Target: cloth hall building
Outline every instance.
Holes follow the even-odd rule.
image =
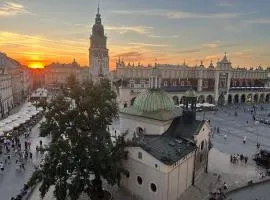
[[[169,94],[176,104],[182,103],[184,94],[190,87],[196,91],[199,103],[212,103],[218,105],[224,105],[236,103],[259,102],[270,102],[270,71],[260,68],[253,69],[237,68],[233,68],[231,63],[225,54],[222,60],[217,62],[216,66],[214,66],[212,61],[208,67],[204,66],[202,62],[200,66],[190,67],[185,64],[179,65],[155,64],[161,73],[161,81],[160,85],[162,89],[169,93]],[[117,91],[118,93],[118,98],[120,107],[132,105],[135,99],[136,95],[148,88],[149,88],[149,73],[153,67],[140,65],[136,66],[125,63],[119,59],[116,63],[116,68],[112,73],[113,78],[120,86]]]

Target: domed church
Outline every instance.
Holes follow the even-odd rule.
[[[120,112],[120,130],[127,144],[126,149],[128,152],[128,158],[124,160],[122,164],[128,173],[121,178],[121,186],[125,189],[132,195],[145,200],[153,199],[158,200],[179,200],[181,196],[191,185],[195,184],[197,178],[203,173],[207,172],[208,157],[210,138],[210,127],[208,122],[196,120],[196,104],[197,98],[195,92],[191,90],[187,92],[184,97],[184,107],[183,109],[174,105],[173,101],[167,93],[160,88],[161,82],[159,70],[154,66],[149,75],[150,88],[138,95],[135,100],[132,106],[123,108]]]

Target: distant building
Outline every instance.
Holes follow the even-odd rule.
[[[82,76],[84,80],[88,75],[87,71],[78,64],[75,60],[71,63],[67,64],[55,63],[53,63],[49,65],[44,68],[44,73],[45,87],[49,89],[59,88],[65,86],[67,82],[67,80],[70,75],[74,75],[79,82],[82,82]],[[84,74],[85,72],[86,74],[86,75]]]
[[[181,65],[159,64],[155,64],[161,73],[161,81],[160,85],[162,89],[169,93],[170,97],[174,100],[175,104],[179,104],[183,102],[183,96],[186,91],[191,88],[195,90],[197,95],[197,101],[200,103],[213,103],[219,105],[233,104],[251,102],[249,103],[270,102],[270,80],[269,71],[265,70],[260,67],[256,69],[234,68],[233,69],[232,64],[228,59],[226,53],[222,60],[217,62],[215,67],[212,62],[206,68],[201,61],[201,66],[188,67],[185,63]],[[117,88],[118,95],[118,99],[120,107],[124,107],[124,105],[132,105],[136,96],[141,92],[145,91],[149,86],[149,73],[153,67],[140,65],[136,66],[125,63],[119,59],[116,64],[116,69],[112,73],[113,81],[122,87]]]
[[[99,14],[99,7],[96,16],[95,23],[92,28],[92,33],[90,37],[89,59],[89,70],[90,77],[94,83],[104,78],[110,79],[109,64],[109,56],[107,46],[107,38],[104,33],[104,28],[102,24],[100,12]]]
[[[120,109],[120,131],[126,142],[128,154],[127,158],[122,161],[122,166],[127,172],[121,178],[121,187],[126,189],[131,195],[139,197],[144,200],[154,199],[157,200],[177,200],[192,185],[202,173],[207,172],[208,158],[208,154],[210,147],[210,127],[208,122],[196,120],[196,104],[197,98],[194,91],[188,91],[184,94],[183,109],[174,105],[173,101],[166,92],[160,89],[161,81],[158,68],[152,68],[149,77],[149,88],[137,96],[132,106],[127,107]]]

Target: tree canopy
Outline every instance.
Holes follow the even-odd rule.
[[[104,80],[97,84],[87,83],[80,85],[73,76],[68,79],[68,86],[63,93],[57,96],[48,103],[47,102],[45,115],[46,121],[41,124],[41,136],[51,136],[51,143],[43,167],[35,173],[28,184],[32,185],[40,181],[41,183],[40,189],[41,197],[45,196],[51,186],[55,186],[54,191],[54,195],[58,200],[62,200],[68,197],[72,200],[77,200],[82,193],[87,193],[91,198],[97,196],[102,197],[104,193],[102,187],[102,180],[106,180],[109,184],[113,185],[120,182],[120,173],[124,171],[120,168],[120,161],[125,155],[122,138],[117,138],[115,144],[112,143],[110,135],[107,131],[107,127],[111,124],[113,119],[118,117],[118,113],[115,93],[111,88],[109,81]]]

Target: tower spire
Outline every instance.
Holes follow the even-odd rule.
[[[98,2],[97,13],[98,14],[100,14],[100,2]]]

